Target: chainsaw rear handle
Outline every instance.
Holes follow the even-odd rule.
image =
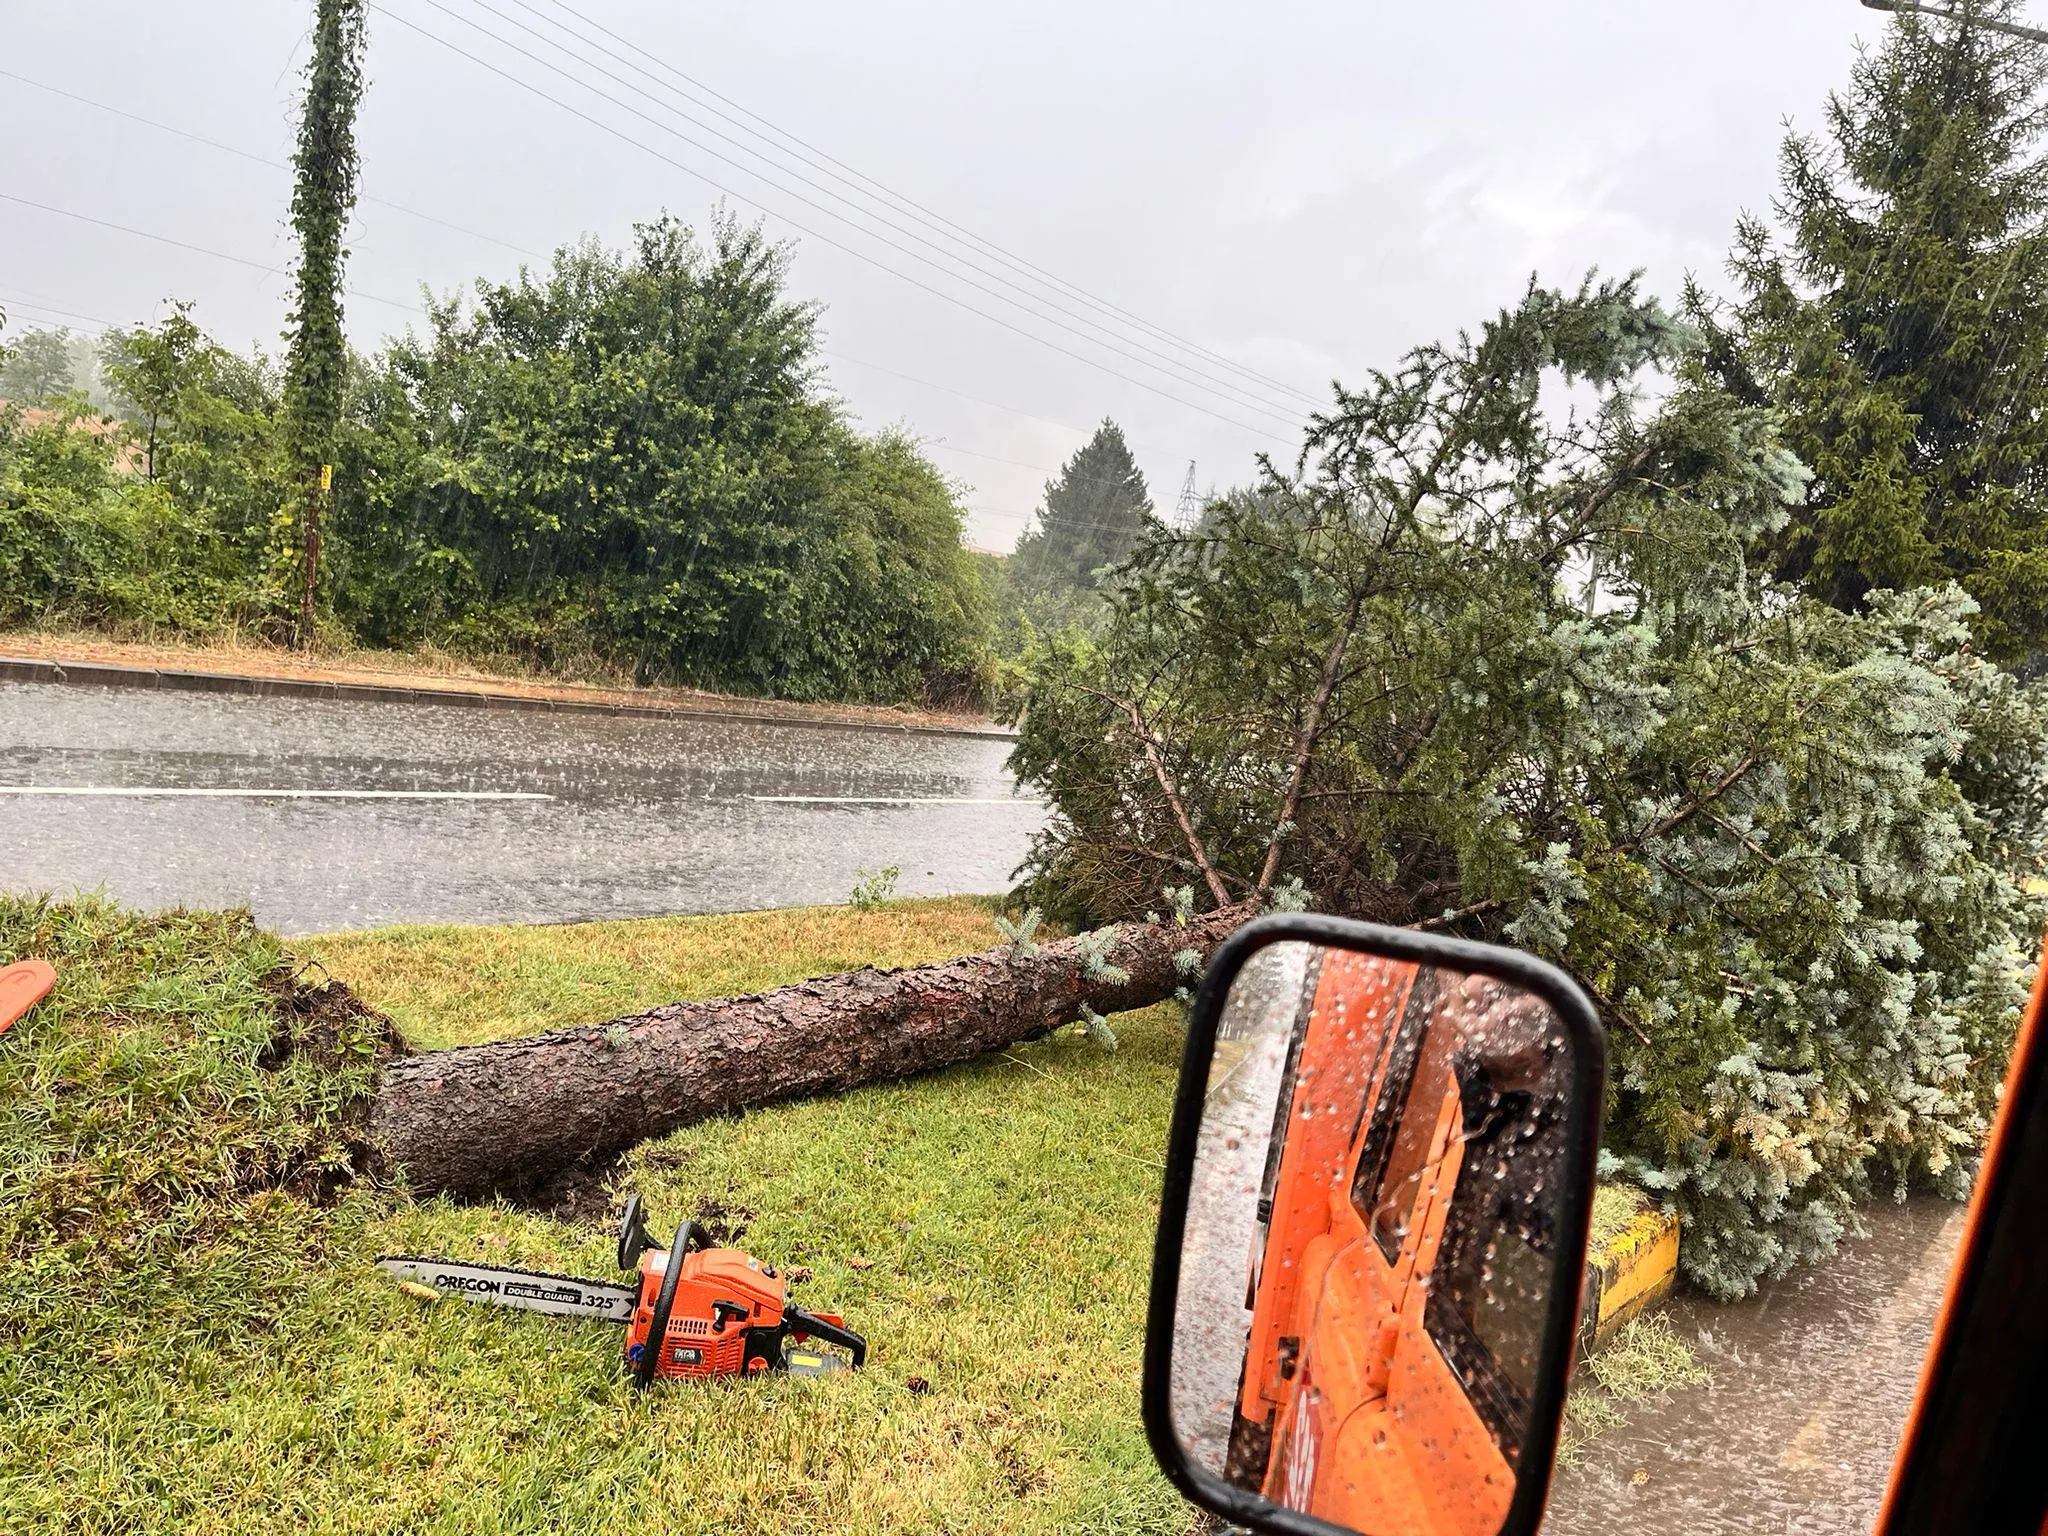
[[[867,1346],[862,1336],[791,1304],[784,1307],[784,1323],[790,1331],[819,1339],[849,1350],[851,1367],[858,1369],[864,1365]]]

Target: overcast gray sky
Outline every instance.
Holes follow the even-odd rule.
[[[1013,7],[906,0],[861,5],[805,0],[371,0],[368,90],[362,112],[363,192],[350,283],[349,321],[359,346],[411,324],[421,282],[443,293],[590,231],[611,244],[663,208],[699,223],[719,197],[797,243],[795,288],[822,302],[831,382],[867,424],[906,423],[969,489],[971,541],[1006,549],[1028,521],[1046,479],[1105,414],[1124,424],[1162,511],[1170,511],[1191,458],[1203,488],[1244,482],[1259,448],[1290,457],[1308,397],[1510,303],[1532,271],[1557,282],[1640,267],[1666,296],[1693,270],[1718,283],[1733,218],[1768,204],[1784,119],[1807,128],[1885,19],[1849,0],[1577,0],[1135,5],[1054,0]],[[284,311],[289,151],[310,0],[0,1],[0,296],[15,324],[145,321],[176,295],[223,341],[275,346]],[[815,164],[772,172],[674,111],[762,147],[678,96],[667,66],[1000,250],[968,255],[898,204],[885,230],[795,176],[850,194]],[[1061,306],[1005,260],[1031,264],[1158,329],[1149,332],[1067,293]],[[220,142],[245,159],[51,93],[52,88]],[[245,265],[85,221],[80,215],[242,259]]]

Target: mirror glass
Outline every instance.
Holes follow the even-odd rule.
[[[1170,1398],[1175,1432],[1196,1466],[1269,1501],[1360,1532],[1495,1536],[1508,1514],[1550,1329],[1560,1230],[1565,1230],[1572,1041],[1546,1001],[1501,979],[1295,941],[1259,949],[1236,976],[1221,1014],[1191,1181],[1171,1355]]]

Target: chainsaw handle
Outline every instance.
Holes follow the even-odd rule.
[[[635,1364],[635,1383],[641,1389],[647,1388],[655,1379],[679,1280],[684,1266],[680,1242],[668,1255],[660,1288],[650,1317],[649,1328],[639,1359]]]
[[[622,1214],[616,1253],[618,1268],[629,1273],[634,1269],[642,1252],[658,1247],[647,1227],[641,1196],[636,1193],[628,1198]],[[688,1220],[678,1229],[673,1247],[684,1254],[713,1247],[715,1243],[707,1230],[694,1220]]]
[[[847,1349],[850,1353],[852,1368],[859,1369],[864,1365],[867,1347],[862,1336],[793,1305],[787,1305],[784,1312],[785,1325],[791,1330]]]

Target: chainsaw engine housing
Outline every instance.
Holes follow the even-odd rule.
[[[710,1248],[676,1256],[674,1250],[649,1250],[638,1257],[639,1297],[626,1335],[625,1354],[629,1364],[639,1366],[646,1349],[663,1280],[671,1261],[682,1264],[654,1373],[662,1378],[742,1374],[782,1368],[786,1335],[787,1285],[776,1269],[734,1248]]]

